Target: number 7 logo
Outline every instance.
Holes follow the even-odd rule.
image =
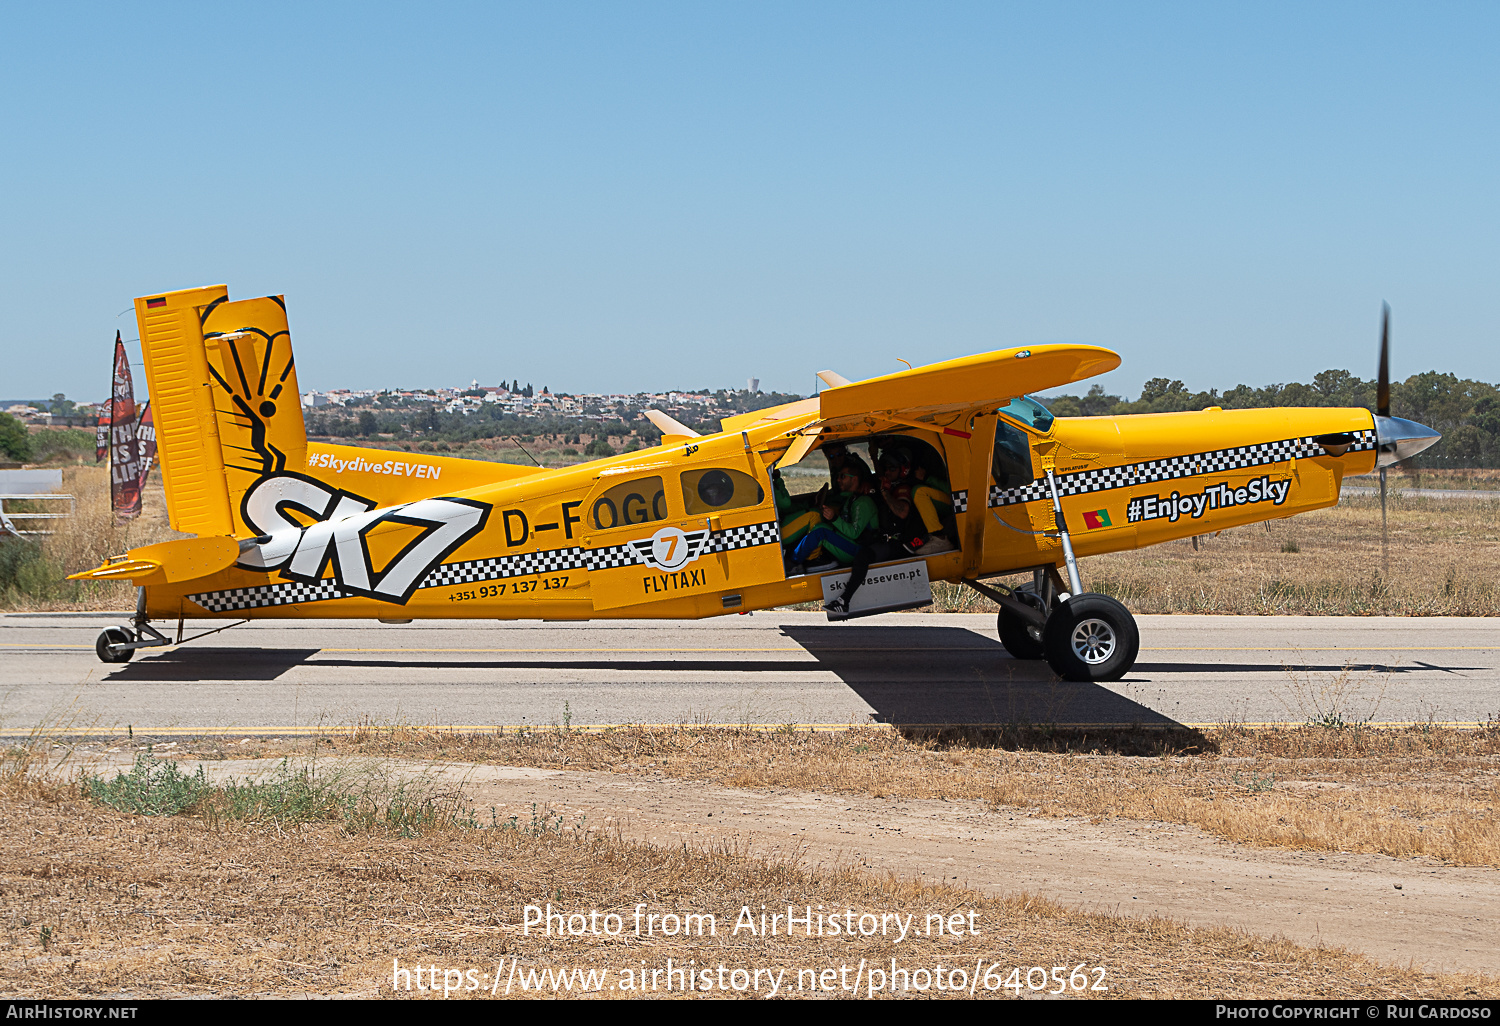
[[[632,543],[647,564],[663,570],[675,571],[693,560],[698,553],[705,532],[700,532],[690,537],[677,527],[664,527],[657,531],[651,538]]]

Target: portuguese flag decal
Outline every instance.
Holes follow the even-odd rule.
[[[1090,530],[1112,526],[1111,521],[1106,509],[1101,509],[1097,510],[1085,512],[1083,515],[1086,527]]]

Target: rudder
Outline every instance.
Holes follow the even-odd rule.
[[[230,510],[239,533],[253,533],[240,517],[244,493],[260,478],[290,470],[301,471],[306,461],[307,442],[283,297],[273,296],[216,304],[204,310],[202,318],[204,345],[210,374]]]

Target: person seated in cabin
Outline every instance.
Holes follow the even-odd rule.
[[[946,469],[929,447],[923,447],[927,449],[928,459],[916,458],[913,463],[912,474],[917,486],[933,489],[939,496],[934,502],[951,506],[951,487],[947,476]]]
[[[806,518],[808,513],[816,514],[826,502],[830,493],[837,495],[839,472],[849,455],[843,442],[828,442],[821,450],[828,462],[830,470],[830,482],[815,492],[792,495],[786,485],[779,470],[772,470],[773,490],[778,517],[782,521],[783,541],[790,540],[791,535],[808,526],[815,526],[818,521],[818,517]]]
[[[952,551],[957,548],[948,537],[944,517],[952,513],[952,501],[947,482],[913,459],[911,451],[905,448],[887,448],[881,458],[880,492],[891,524],[895,525],[895,535],[908,552],[923,555]]]
[[[880,515],[881,537],[888,542],[896,543],[896,556],[901,553],[902,547],[920,545],[927,540],[928,534],[915,506],[911,500],[912,482],[908,460],[894,450],[887,450],[880,459],[875,495]]]
[[[877,540],[879,532],[879,510],[871,493],[874,489],[873,474],[857,455],[847,453],[838,474],[838,499],[828,500],[820,508],[789,521],[784,536],[789,548],[788,558],[793,573],[807,572],[852,565],[861,546]]]
[[[839,475],[846,463],[851,459],[862,464],[857,455],[849,452],[847,445],[844,441],[830,441],[822,446],[821,450],[829,466],[830,484],[834,489],[838,487]]]
[[[773,487],[773,496],[778,518],[784,522],[787,516],[796,508],[798,500],[802,499],[802,496],[793,497],[787,488],[779,468],[770,471]]]
[[[850,574],[841,595],[825,603],[825,610],[836,613],[848,613],[855,596],[862,586],[872,564],[901,559],[915,547],[924,544],[928,539],[920,518],[911,502],[908,485],[897,480],[892,468],[897,462],[893,454],[888,452],[881,458],[882,474],[873,481],[872,496],[877,502],[878,525],[873,537],[859,546],[849,566]]]

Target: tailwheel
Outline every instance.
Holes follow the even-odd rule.
[[[96,652],[100,660],[107,663],[126,663],[133,657],[134,649],[118,647],[132,644],[136,640],[128,631],[119,627],[112,627],[104,630],[96,640]]]
[[[1107,596],[1094,593],[1084,593],[1055,605],[1042,633],[1042,643],[1048,664],[1062,678],[1072,681],[1117,681],[1133,666],[1139,650],[1139,632],[1133,616],[1120,602]]]
[[[1041,628],[1019,615],[1002,607],[998,615],[998,629],[999,639],[1010,655],[1019,660],[1033,660],[1044,659],[1046,652]],[[1038,606],[1040,602],[1031,602],[1027,592],[1014,592],[1016,598]]]

